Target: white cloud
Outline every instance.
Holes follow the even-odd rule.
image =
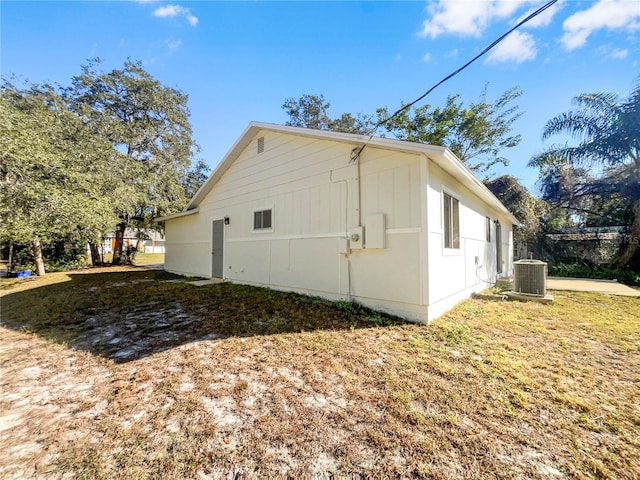
[[[198,24],[198,18],[193,15],[189,14],[185,16],[187,20],[190,24],[190,25],[195,26]]]
[[[175,51],[179,49],[182,44],[182,40],[166,40],[165,43],[167,45],[170,54],[174,53]]]
[[[602,46],[597,49],[598,53],[604,57],[606,57],[617,60],[623,60],[627,58],[629,54],[629,50],[620,48],[612,48],[609,46]]]
[[[181,16],[185,17],[190,25],[195,26],[198,24],[198,19],[196,16],[192,15],[189,9],[179,5],[165,5],[167,6],[160,7],[153,11],[153,15],[159,17],[176,17]]]
[[[611,57],[615,59],[623,59],[627,58],[629,51],[626,49],[614,49],[611,53]]]
[[[432,60],[432,55],[430,53],[426,53],[423,57],[423,62],[427,63]]]
[[[511,16],[524,5],[539,3],[534,0],[503,0],[473,1],[466,2],[458,1],[437,0],[430,2],[426,9],[430,18],[423,23],[422,28],[419,34],[424,37],[434,38],[447,33],[456,35],[478,37],[482,34],[492,21],[507,18]]]
[[[169,5],[157,8],[153,13],[154,16],[163,17],[174,17],[185,13],[186,9],[184,7],[177,5]]]
[[[583,46],[594,31],[601,29],[634,31],[640,29],[640,7],[637,0],[600,0],[587,9],[577,12],[565,20],[563,24],[564,34],[561,41],[567,50],[573,50]]]
[[[491,51],[486,62],[493,63],[513,62],[518,63],[535,59],[537,52],[534,39],[530,33],[515,31],[508,36],[496,47]]]

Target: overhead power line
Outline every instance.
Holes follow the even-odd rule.
[[[452,78],[464,70],[499,44],[510,34],[520,27],[545,11],[555,4],[559,0],[551,0],[533,12],[520,21],[512,28],[498,38],[486,47],[478,54],[466,63],[453,72],[448,75],[430,88],[418,98],[396,110],[392,115],[376,124],[369,135],[369,139],[365,143],[357,152],[352,152],[351,161],[355,161],[374,136],[379,127],[383,125],[399,115],[404,111],[422,100],[440,85]]]

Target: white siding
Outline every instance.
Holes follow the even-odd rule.
[[[165,271],[191,276],[198,276],[209,277],[211,273],[211,255],[210,232],[208,236],[203,229],[202,220],[198,215],[194,214],[167,221],[165,227]]]
[[[169,258],[167,269],[175,272],[210,276],[211,220],[229,216],[229,225],[225,225],[224,278],[233,281],[339,296],[348,294],[346,257],[339,254],[340,238],[346,238],[348,225],[354,219],[352,200],[349,196],[357,171],[356,167],[348,165],[352,146],[335,142],[321,141],[295,136],[264,132],[265,152],[258,154],[255,141],[249,145],[200,204],[198,214],[167,221]],[[253,211],[268,208],[273,209],[273,228],[269,231],[253,231]],[[178,253],[181,246],[191,249],[183,254]],[[332,178],[333,170],[342,172]]]
[[[500,220],[502,224],[502,251],[504,260],[503,273],[508,275],[512,261],[511,224],[498,212],[488,206],[450,175],[430,161],[429,166],[428,205],[428,243],[429,319],[436,317],[473,293],[485,289],[495,282],[497,278],[495,220]],[[443,191],[448,193],[459,200],[460,217],[460,249],[444,249]],[[487,216],[491,219],[491,241],[487,243],[485,224]]]
[[[198,205],[199,213],[168,220],[166,224],[166,269],[173,272],[207,277],[211,275],[211,225],[213,220],[229,217],[225,230],[223,276],[227,280],[319,295],[329,298],[351,298],[366,305],[419,321],[427,321],[495,278],[495,245],[487,244],[485,236],[485,217],[500,218],[476,196],[422,154],[369,146],[362,153],[359,165],[351,161],[351,151],[357,144],[266,130],[259,131]],[[442,189],[455,196],[460,202],[461,248],[457,251],[444,251],[442,221]],[[348,250],[350,230],[363,224],[370,214],[386,229],[376,237],[375,246],[385,248],[367,248],[367,232],[364,228],[364,248]],[[253,211],[272,209],[273,228],[263,231],[253,231]],[[506,274],[511,264],[511,225],[503,220],[503,237]],[[264,136],[264,153],[257,154],[256,140]]]
[[[406,154],[380,149],[365,149],[361,159],[361,205],[363,222],[367,215],[381,213],[385,215],[386,227],[386,248],[355,250],[351,253],[352,290],[353,296],[365,303],[384,309],[384,305],[376,301],[382,299],[393,302],[393,309],[409,309],[408,305],[420,306],[424,304],[421,294],[421,277],[423,269],[420,260],[420,232],[422,227],[421,216],[421,172],[420,168],[421,156]],[[423,320],[426,320],[426,305],[421,309]],[[365,229],[365,247],[367,233]]]

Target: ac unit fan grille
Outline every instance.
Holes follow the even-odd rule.
[[[521,260],[514,263],[514,289],[516,292],[543,296],[547,295],[546,294],[547,263],[536,260]]]

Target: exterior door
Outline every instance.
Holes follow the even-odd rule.
[[[496,264],[497,270],[496,270],[498,274],[502,273],[502,240],[501,225],[498,221],[496,224]]]
[[[212,277],[221,278],[223,277],[223,258],[224,236],[224,220],[214,220],[212,223]]]

